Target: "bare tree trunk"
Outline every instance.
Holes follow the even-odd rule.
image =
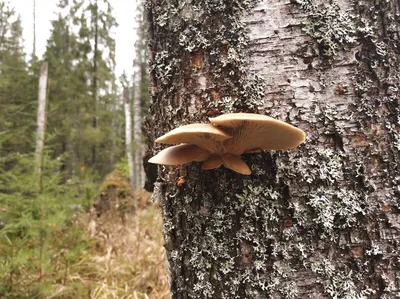
[[[130,181],[132,188],[134,185],[134,167],[132,153],[132,128],[131,107],[130,102],[129,89],[124,87],[123,96],[125,115],[125,137],[127,160],[128,160],[129,176]]]
[[[64,161],[65,168],[69,167],[68,172],[69,176],[74,176],[81,173],[76,171],[84,166],[84,163],[79,156],[80,151],[79,148],[79,137],[81,134],[81,127],[79,113],[80,115],[80,107],[75,105],[73,109],[65,107],[66,111],[70,111],[72,120],[71,124],[73,133],[66,137],[65,142],[64,140],[66,150],[62,153],[68,153],[69,162],[68,159]],[[69,53],[73,47],[71,47],[71,43],[72,25],[71,15],[72,1],[68,1],[66,7],[64,8],[63,15],[67,22],[66,34],[65,39],[66,41],[64,49],[65,53]],[[67,54],[67,59],[65,64],[69,73],[71,70],[71,59]],[[72,88],[70,79],[66,83],[68,89]],[[75,98],[69,96],[69,100],[72,102],[77,102]]]
[[[95,28],[94,43],[94,47],[93,70],[93,88],[94,110],[94,114],[92,122],[92,127],[97,130],[98,124],[98,104],[99,106],[98,99],[98,58],[98,34],[99,36],[98,27],[98,5],[97,0],[95,0],[95,7],[94,24]],[[92,166],[95,167],[97,157],[96,156],[96,145],[92,145]]]
[[[36,154],[35,173],[39,174],[39,177],[41,177],[42,168],[42,164],[44,149],[45,136],[46,116],[46,91],[47,87],[48,67],[48,63],[44,62],[41,67],[40,72],[38,91],[38,104],[37,121],[36,144],[36,148],[35,152]]]
[[[32,55],[32,59],[35,59],[36,55],[36,0],[33,0],[33,46]]]
[[[298,150],[244,155],[244,159],[252,170],[251,176],[243,176],[226,169],[202,171],[199,162],[177,167],[159,167],[157,181],[146,182],[148,186],[154,185],[153,198],[161,204],[164,226],[165,246],[170,267],[172,298],[397,298],[400,293],[399,273],[400,215],[400,125],[400,88],[399,19],[394,17],[400,9],[397,1],[377,2],[373,1],[353,2],[342,0],[337,5],[319,1],[194,1],[179,5],[159,0],[148,0],[151,64],[151,117],[146,120],[144,132],[152,155],[164,147],[154,144],[155,138],[182,124],[207,121],[207,117],[229,112],[258,112],[289,122],[307,131],[307,141]],[[147,165],[150,180],[152,167]]]
[[[142,153],[141,126],[142,119],[141,114],[141,67],[142,61],[141,50],[140,29],[142,17],[143,3],[141,0],[137,0],[136,17],[135,16],[136,31],[135,54],[135,58],[133,64],[133,102],[134,140],[135,145],[134,150],[134,171],[135,175],[134,188],[143,188],[143,180]]]
[[[117,128],[118,120],[118,116],[120,112],[121,111],[118,111],[119,104],[119,100],[118,99],[114,100],[111,107],[110,112],[112,116],[111,125],[112,130],[111,130],[113,135],[115,136],[119,136],[118,127]],[[110,164],[112,167],[115,163],[116,158],[117,138],[112,138],[112,142],[111,146],[110,157],[109,157]],[[116,95],[118,93],[116,84],[113,84],[113,91]]]

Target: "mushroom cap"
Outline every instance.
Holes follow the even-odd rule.
[[[203,170],[207,170],[214,169],[219,167],[223,164],[223,160],[222,160],[221,156],[220,156],[216,154],[212,154],[214,155],[210,155],[208,159],[202,164],[202,168]]]
[[[223,115],[209,119],[212,124],[221,128],[227,128],[233,137],[224,141],[225,148],[228,153],[238,156],[247,152],[252,152],[256,150],[286,150],[291,149],[302,143],[305,139],[305,133],[300,129],[289,124],[264,115],[248,113],[232,113]]]
[[[207,160],[210,156],[210,152],[209,152],[205,150],[204,151],[204,152],[193,161],[198,162],[203,162]]]
[[[228,153],[223,155],[222,156],[223,164],[225,167],[230,169],[238,173],[245,175],[250,175],[251,171],[247,164],[242,160],[240,156],[236,156]]]
[[[222,147],[222,141],[233,137],[221,129],[216,127],[211,124],[194,124],[186,125],[176,128],[155,140],[157,143],[174,144],[183,143],[187,143],[196,145],[202,148],[211,152],[219,152]]]
[[[198,159],[204,159],[205,156],[209,157],[209,153],[203,149],[195,145],[191,144],[179,144],[181,145],[172,146],[165,149],[161,151],[156,155],[149,159],[148,162],[156,164],[171,165],[178,165],[188,163],[194,161]]]

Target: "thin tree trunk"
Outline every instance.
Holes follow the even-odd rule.
[[[60,170],[64,173],[64,179],[68,178],[69,176],[65,174],[69,172],[69,175],[73,175],[75,167],[74,162],[75,162],[74,143],[73,138],[71,138],[71,134],[66,134],[66,132],[63,136],[62,145],[62,155],[69,153],[68,157],[69,161],[67,159],[63,159],[62,166],[61,164]],[[66,41],[63,51],[64,51],[64,55],[70,51],[70,19],[69,12],[70,14],[69,2],[66,8],[67,10],[67,14],[65,14],[67,21],[66,36],[64,37]],[[75,116],[73,116],[74,112],[70,107],[63,107],[63,114],[75,119]],[[70,63],[69,55],[68,54],[65,63],[68,73],[69,73],[71,68]],[[71,88],[70,83],[70,79],[69,81],[65,82],[67,90]],[[75,129],[74,124],[75,120],[72,123],[72,128]],[[70,97],[67,101],[71,101]],[[70,169],[67,169],[69,165]]]
[[[95,2],[95,7],[94,24],[95,28],[94,43],[94,47],[93,70],[93,88],[94,110],[94,114],[93,118],[92,125],[94,129],[97,129],[98,125],[98,89],[97,85],[98,77],[97,79],[98,73],[98,19],[98,9],[97,0]],[[92,166],[94,167],[96,163],[96,145],[92,145]]]
[[[35,59],[36,55],[36,0],[33,0],[33,46],[32,55],[32,59]]]
[[[41,67],[40,72],[38,91],[38,104],[37,121],[36,142],[36,146],[35,155],[36,153],[35,173],[39,174],[41,178],[43,156],[44,150],[45,137],[46,115],[46,91],[47,87],[48,67],[48,63],[44,62]]]
[[[79,155],[79,137],[81,132],[80,115],[79,106],[74,105],[73,108],[66,109],[65,111],[70,111],[72,119],[71,125],[73,130],[66,137],[66,151],[68,155],[70,163],[65,162],[65,168],[70,167],[68,171],[70,176],[75,176],[77,173],[78,166],[82,167]],[[64,16],[67,20],[66,37],[65,53],[69,53],[71,49],[71,35],[73,31],[72,29],[71,10],[72,3],[68,0],[65,10]],[[67,55],[66,65],[69,73],[71,70],[71,59],[69,55]],[[78,101],[70,95],[68,100],[72,103],[76,103]],[[71,87],[71,82],[70,81],[66,82],[69,90]]]
[[[141,109],[140,86],[140,65],[138,69],[139,58],[135,58],[135,63],[133,79],[133,118],[134,124],[133,128],[134,136],[134,178],[135,176],[134,183],[134,188],[142,188],[141,181],[142,183],[142,151],[141,128]]]
[[[128,161],[129,175],[131,186],[134,186],[134,168],[132,152],[132,128],[131,107],[130,102],[129,89],[124,87],[123,96],[125,115],[125,139],[127,159]]]
[[[113,136],[119,136],[118,133],[117,122],[118,124],[118,113],[119,115],[118,107],[119,105],[117,100],[113,100],[111,107],[110,112],[112,116],[111,125],[111,129]],[[116,152],[116,146],[117,138],[113,137],[115,138],[112,138],[112,141],[109,160],[110,162],[110,167],[112,168],[115,162]],[[114,93],[117,93],[116,86],[113,86]]]
[[[141,64],[142,64],[140,32],[142,16],[143,4],[142,0],[137,0],[136,14],[135,18],[136,30],[135,53],[135,58],[133,64],[133,102],[134,140],[135,145],[134,150],[134,165],[135,179],[134,184],[135,188],[143,188],[143,181],[142,177],[143,173],[142,160],[142,155],[141,124],[142,120],[141,113]]]
[[[202,171],[199,163],[191,163],[182,167],[158,167],[158,181],[147,182],[148,186],[154,185],[153,199],[160,202],[164,224],[165,246],[170,267],[172,298],[396,298],[400,292],[399,272],[400,212],[400,152],[399,100],[400,80],[398,73],[400,66],[398,18],[392,18],[400,10],[397,1],[338,2],[340,6],[322,1],[193,1],[179,5],[159,0],[148,0],[151,65],[151,117],[146,119],[144,132],[151,152],[156,154],[163,146],[154,144],[154,139],[178,125],[196,122],[208,122],[208,117],[230,112],[254,112],[272,116],[300,127],[307,133],[307,141],[298,149],[286,152],[268,152],[244,155],[244,160],[252,169],[251,176],[244,176],[223,168],[207,171]],[[248,27],[244,22],[247,15]]]
[[[69,153],[68,160],[64,158],[63,165],[63,170],[69,174],[69,176],[64,176],[67,177],[74,174],[75,167],[75,161],[74,142],[71,137],[71,133],[64,135],[63,146],[62,150],[63,154]],[[69,3],[67,7],[68,11],[67,18],[66,38],[66,42],[65,46],[64,53],[69,53],[70,49],[70,28]],[[65,109],[65,115],[69,115],[70,117],[74,117],[75,111],[70,107]],[[65,64],[69,73],[71,69],[71,64],[70,59],[68,54]],[[69,90],[71,87],[70,80],[69,79],[66,83]],[[76,132],[76,127],[74,126],[76,121],[75,120],[71,122],[75,132]],[[73,100],[70,95],[68,97],[69,102]],[[70,169],[67,169],[69,165]],[[66,113],[68,110],[69,114]]]

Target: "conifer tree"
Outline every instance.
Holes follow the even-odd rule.
[[[96,172],[102,175],[111,170],[114,163],[121,156],[123,147],[122,143],[123,131],[116,135],[117,122],[123,122],[123,118],[116,115],[120,111],[116,107],[118,95],[115,80],[115,42],[110,35],[116,24],[111,5],[106,1],[82,1],[70,3],[61,0],[58,5],[59,13],[57,19],[52,22],[53,28],[47,47],[46,56],[50,66],[51,80],[50,102],[51,102],[50,114],[54,116],[49,121],[49,130],[56,134],[54,139],[55,155],[66,155],[65,162],[61,168],[68,169],[70,174],[75,173],[82,167],[96,167]]]
[[[87,78],[90,83],[90,88],[86,98],[87,110],[86,121],[91,122],[91,127],[86,126],[84,131],[85,141],[90,141],[84,145],[91,150],[91,154],[85,153],[85,162],[93,167],[102,171],[111,170],[108,157],[110,153],[108,144],[112,143],[112,135],[110,129],[112,120],[110,117],[109,110],[113,105],[117,97],[113,88],[115,81],[115,41],[110,34],[117,25],[116,21],[113,15],[113,9],[109,2],[105,0],[92,0],[84,2],[82,8],[77,10],[77,18],[74,20],[79,24],[80,28],[78,42],[82,50],[79,63],[81,67],[84,67]]]
[[[62,170],[66,170],[70,173],[74,173],[80,164],[77,160],[77,141],[79,138],[81,119],[81,112],[84,96],[88,91],[85,77],[75,65],[79,62],[77,58],[79,51],[77,40],[77,36],[72,27],[73,9],[69,4],[62,0],[57,4],[58,10],[58,15],[56,19],[52,21],[52,29],[45,53],[45,60],[49,62],[51,91],[49,93],[49,132],[53,134],[56,133],[52,140],[54,155],[58,156],[65,155],[64,162],[61,166]]]
[[[7,1],[2,1],[0,4],[0,135],[2,135],[2,142],[0,142],[0,157],[13,151],[26,152],[32,151],[33,141],[31,130],[35,123],[35,108],[34,95],[29,93],[32,80],[29,76],[22,45],[22,28],[20,19]]]

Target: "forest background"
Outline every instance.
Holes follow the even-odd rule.
[[[133,74],[116,75],[116,42],[113,35],[118,25],[112,5],[106,0],[58,1],[51,23],[50,35],[42,58],[36,57],[36,37],[32,39],[32,52],[27,52],[24,42],[22,22],[11,1],[0,0],[0,298],[120,298],[128,294],[137,298],[164,298],[168,296],[162,244],[161,225],[157,210],[148,200],[148,196],[141,188],[143,181],[139,162],[142,151],[140,137],[140,122],[148,108],[146,50],[143,5],[139,2],[138,10],[132,12],[132,27],[136,28],[137,41],[131,51],[136,53],[134,60],[124,62],[132,66]],[[37,134],[38,87],[40,68],[45,61],[48,65],[45,147],[41,155],[40,171],[35,170],[35,147]],[[33,22],[31,31],[35,36],[35,12],[33,9]],[[127,117],[133,118],[133,128],[128,127]],[[134,169],[129,172],[128,161]]]

